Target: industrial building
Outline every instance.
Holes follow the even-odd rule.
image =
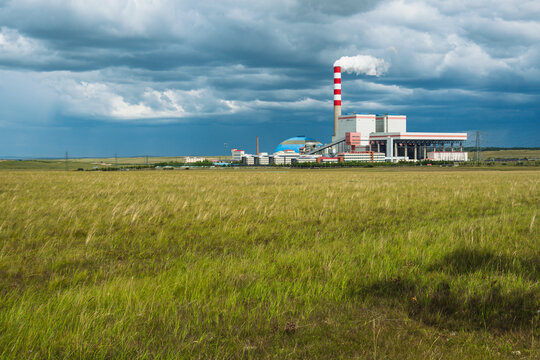
[[[232,149],[232,157],[234,161],[241,161],[246,165],[259,165],[303,163],[308,162],[345,162],[354,161],[377,162],[418,161],[423,160],[446,161],[467,161],[467,152],[463,152],[463,144],[467,139],[467,133],[443,133],[407,132],[407,117],[401,114],[397,115],[385,114],[354,114],[342,115],[341,100],[341,66],[334,66],[334,103],[333,132],[330,144],[324,144],[314,139],[304,136],[298,136],[287,139],[277,146],[273,155],[258,152],[258,136],[257,140],[257,155],[245,154],[243,150]]]
[[[242,161],[242,157],[245,155],[245,151],[243,150],[237,149],[235,148],[231,150],[232,160],[233,161]]]
[[[322,143],[314,139],[302,135],[294,137],[285,140],[278,145],[273,153],[278,153],[282,151],[288,150],[292,150],[298,153],[308,152],[322,145]]]
[[[317,162],[321,155],[303,155],[293,150],[283,150],[270,155],[268,153],[262,152],[258,155],[250,154],[243,154],[241,158],[241,163],[248,166],[253,165],[263,166],[274,165],[289,165],[297,163]]]
[[[407,119],[405,115],[376,114],[359,114],[341,115],[341,67],[335,65],[334,70],[334,130],[331,142],[307,152],[307,154],[319,154],[327,156],[333,156],[340,153],[346,154],[361,151],[365,151],[377,153],[385,153],[385,161],[410,161],[427,160],[467,161],[467,153],[463,151],[463,142],[467,140],[467,133],[443,133],[407,132]]]
[[[267,152],[261,152],[256,158],[256,164],[262,166],[271,164],[271,159]]]
[[[193,163],[202,162],[206,160],[205,158],[201,157],[187,157],[184,159],[184,163],[189,164]]]

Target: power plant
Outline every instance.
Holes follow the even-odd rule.
[[[245,165],[282,164],[289,164],[297,162],[338,162],[353,161],[388,162],[429,160],[440,161],[467,161],[467,152],[463,152],[463,144],[467,139],[467,133],[445,133],[407,132],[407,119],[406,115],[374,114],[359,114],[355,113],[342,115],[342,87],[341,66],[334,66],[333,131],[330,144],[322,144],[314,139],[303,136],[299,136],[288,139],[279,144],[273,155],[258,152],[258,136],[257,140],[257,155],[245,154],[242,150],[232,149],[233,160],[241,160]]]

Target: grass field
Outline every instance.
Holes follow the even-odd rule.
[[[538,215],[540,204],[540,170],[503,171],[464,169],[276,170],[233,170],[106,172],[2,171],[0,175],[0,359],[82,358],[93,359],[173,358],[274,358],[445,359],[538,358],[540,327],[540,251]]]
[[[64,160],[48,160],[0,160],[0,170],[65,170],[66,165]],[[79,168],[87,170],[91,169],[94,166],[89,162],[77,160],[70,160],[68,163],[68,170],[75,170]]]
[[[483,160],[496,159],[522,159],[526,158],[531,160],[534,159],[540,159],[540,150],[526,149],[521,150],[508,150],[486,151],[482,151],[481,155]],[[476,153],[472,152],[468,154],[470,159],[474,159],[475,154]]]

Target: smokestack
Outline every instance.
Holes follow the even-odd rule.
[[[256,154],[258,157],[259,153],[259,138],[257,135],[256,140]]]
[[[334,66],[334,127],[333,136],[336,136],[337,127],[338,123],[338,119],[341,114],[341,66]]]

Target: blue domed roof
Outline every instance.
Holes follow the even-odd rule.
[[[307,137],[303,136],[297,136],[285,140],[276,147],[275,152],[283,151],[288,150],[292,150],[298,153],[300,152],[300,148],[305,147],[306,143],[314,145],[322,145],[320,142],[312,138]]]

